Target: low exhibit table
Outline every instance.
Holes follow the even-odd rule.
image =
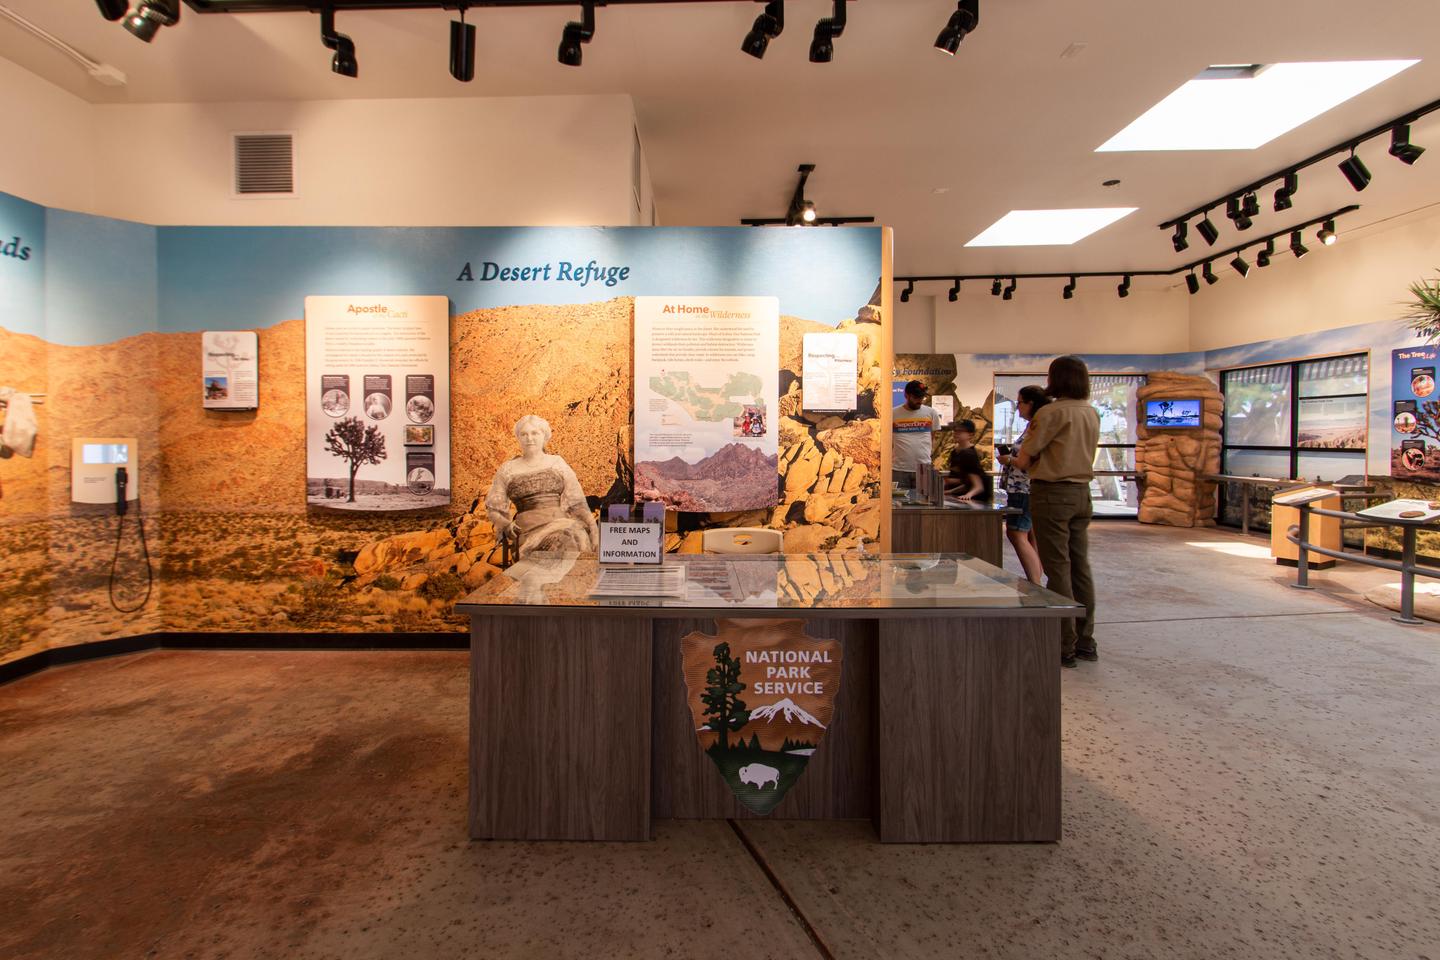
[[[671,556],[664,565],[685,570],[682,595],[594,597],[603,569],[593,557],[531,554],[456,604],[471,620],[469,834],[476,839],[646,840],[654,818],[731,818],[755,816],[740,803],[701,747],[682,671],[682,637],[759,621],[802,620],[809,637],[839,642],[843,668],[830,724],[800,777],[769,815],[785,819],[871,819],[881,841],[1054,841],[1060,837],[1060,620],[1079,612],[1074,603],[967,555],[836,554],[755,557]]]
[[[946,496],[944,505],[916,502],[905,496],[895,496],[892,503],[892,547],[898,552],[947,553],[965,553],[996,566],[1002,565],[1003,519],[1008,514],[1019,514],[1019,510],[984,502],[962,501]]]

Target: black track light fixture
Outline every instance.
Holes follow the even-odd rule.
[[[1001,296],[1002,290],[1002,283],[1001,279],[997,277],[992,282],[990,291],[991,295],[996,297]]]
[[[1256,255],[1256,266],[1260,268],[1265,268],[1269,266],[1276,251],[1274,238],[1270,238],[1263,249]]]
[[[908,282],[907,286],[902,291],[900,295],[900,300],[902,303],[909,302],[913,293],[915,284],[913,280]]]
[[[947,23],[937,37],[934,45],[936,49],[950,56],[954,56],[965,36],[974,30],[978,24],[979,14],[979,0],[959,0],[957,8],[951,15]]]
[[[331,68],[334,73],[353,78],[358,77],[358,64],[354,42],[351,38],[336,31],[334,18],[335,12],[333,4],[328,4],[320,10],[322,44],[334,52],[331,61]]]
[[[961,281],[956,278],[948,294],[948,300],[952,303],[957,302],[961,287]]]
[[[1225,205],[1226,209],[1225,216],[1233,222],[1238,220],[1241,216],[1240,198],[1237,195],[1227,198]]]
[[[1329,246],[1334,244],[1337,239],[1336,225],[1334,219],[1329,219],[1324,222],[1321,228],[1317,233],[1317,237],[1324,245]]]
[[[1290,250],[1297,260],[1303,258],[1309,251],[1303,244],[1300,230],[1294,230],[1290,236]]]
[[[572,21],[565,24],[557,56],[558,62],[567,66],[578,67],[582,65],[583,53],[582,46],[592,40],[595,30],[595,3],[591,0],[582,0],[581,7],[582,14],[580,23]]]
[[[179,0],[143,0],[125,16],[121,25],[136,38],[148,43],[152,41],[162,26],[174,26],[180,18]]]
[[[769,42],[783,33],[784,23],[784,0],[771,0],[766,6],[763,12],[757,16],[750,30],[742,42],[741,51],[757,59],[763,58],[768,48]]]
[[[1214,274],[1211,261],[1205,261],[1202,268],[1202,275],[1207,284],[1213,285],[1218,282],[1218,277]]]
[[[1206,211],[1203,217],[1196,226],[1197,231],[1209,246],[1213,246],[1219,238],[1219,234],[1218,230],[1210,219],[1208,211]]]
[[[450,48],[449,69],[452,77],[461,82],[471,82],[474,77],[476,28],[472,25],[464,22],[466,8],[463,3],[459,8],[460,20],[450,22]]]
[[[1285,174],[1281,187],[1277,188],[1274,198],[1274,204],[1273,208],[1275,212],[1283,212],[1290,209],[1293,205],[1293,198],[1298,189],[1298,174],[1292,172]]]
[[[1124,275],[1121,283],[1117,285],[1117,294],[1119,298],[1128,298],[1131,286],[1131,275]]]
[[[1412,165],[1425,152],[1425,148],[1410,143],[1410,124],[1400,124],[1391,129],[1391,144],[1388,150],[1389,154],[1407,165]]]
[[[1258,198],[1255,192],[1251,191],[1245,194],[1242,198],[1241,205],[1241,211],[1244,216],[1248,218],[1252,218],[1260,215],[1260,206]]]
[[[1062,295],[1063,299],[1068,300],[1073,298],[1076,289],[1077,281],[1074,275],[1069,277],[1067,285],[1063,288]]]
[[[1372,176],[1363,162],[1355,153],[1352,147],[1351,154],[1337,166],[1355,191],[1362,191],[1371,183]]]
[[[1198,294],[1200,287],[1198,278],[1192,270],[1186,277],[1186,285],[1190,295]]]
[[[102,15],[105,19],[113,22],[122,19],[129,10],[129,0],[97,0],[97,5]]]
[[[1017,279],[1012,277],[1003,292],[1002,297],[1003,300],[1007,301],[1011,300],[1018,285]]]
[[[832,16],[818,21],[815,28],[809,55],[810,63],[827,63],[832,61],[834,49],[833,41],[843,34],[846,24],[846,0],[834,0]]]
[[[1230,263],[1233,269],[1243,278],[1247,276],[1250,271],[1250,266],[1244,259],[1242,254],[1237,253],[1235,257]]]
[[[1181,221],[1175,224],[1172,242],[1175,252],[1179,253],[1185,251],[1189,246],[1187,237],[1188,233],[1188,221]]]

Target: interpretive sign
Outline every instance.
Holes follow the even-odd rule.
[[[439,506],[450,503],[449,304],[445,296],[354,297],[313,295],[305,300],[306,339],[307,501],[312,505],[360,511],[410,510]]]
[[[779,303],[774,297],[637,297],[635,304],[634,490],[638,499],[662,502],[679,511],[714,512],[758,509],[778,503]]]
[[[1398,479],[1440,482],[1440,396],[1436,392],[1436,370],[1440,363],[1440,346],[1420,346],[1393,350],[1392,358],[1391,475]]]
[[[832,722],[841,676],[841,645],[838,640],[808,637],[803,620],[716,619],[716,636],[693,632],[683,637],[683,670],[691,710],[700,743],[740,802],[753,812],[768,815],[800,777]]]
[[[202,407],[208,410],[248,411],[258,409],[258,335],[253,331],[207,331],[202,333]]]
[[[803,333],[802,382],[802,408],[807,411],[848,412],[858,408],[858,336],[852,333],[812,333]]]
[[[627,563],[658,564],[663,562],[664,552],[663,546],[664,534],[664,523],[637,523],[601,521],[599,525],[600,541],[598,555],[600,563]]]

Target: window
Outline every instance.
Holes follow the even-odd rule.
[[[1138,511],[1138,491],[1133,481],[1120,477],[1102,475],[1106,471],[1122,471],[1135,469],[1135,456],[1138,389],[1146,383],[1144,375],[1117,375],[1095,374],[1091,376],[1091,400],[1101,417],[1100,441],[1095,463],[1096,470],[1101,473],[1092,484],[1093,505],[1097,516],[1135,516]],[[997,374],[994,378],[994,434],[996,443],[1013,443],[1023,432],[1026,423],[1016,413],[1015,398],[1025,385],[1044,385],[1046,377],[1044,373],[1029,375]]]
[[[1368,354],[1353,355],[1222,371],[1221,388],[1224,395],[1223,472],[1233,475],[1328,481],[1366,474],[1366,452],[1368,436]],[[1227,483],[1222,508],[1221,522],[1239,525],[1243,496],[1251,496],[1251,525],[1268,527],[1270,490]]]

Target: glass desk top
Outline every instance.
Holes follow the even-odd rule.
[[[980,616],[1075,616],[1079,608],[1071,601],[966,554],[869,554],[843,553],[745,556],[723,555],[668,555],[663,565],[646,567],[601,566],[594,555],[534,553],[505,569],[455,605],[457,613],[555,615],[570,613],[624,613],[663,612],[672,616],[803,616],[812,617],[939,616],[968,613]]]

